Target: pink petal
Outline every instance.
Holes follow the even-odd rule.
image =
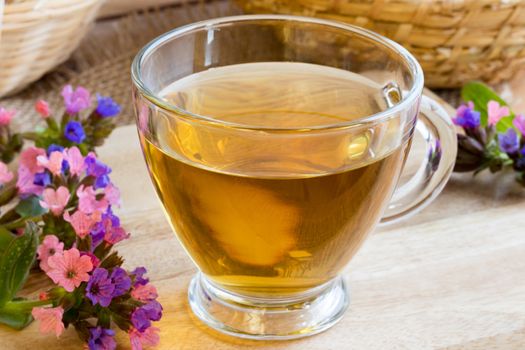
[[[50,111],[49,104],[44,100],[38,100],[35,104],[35,110],[45,119],[50,116]]]
[[[9,170],[6,164],[2,162],[0,162],[0,183],[3,184],[4,184],[12,180],[14,176],[12,172],[10,171]]]
[[[19,164],[26,167],[32,174],[36,173],[44,171],[44,166],[38,165],[37,160],[37,156],[46,156],[46,152],[43,148],[29,147],[22,151],[19,158]]]
[[[69,84],[63,87],[61,94],[62,95],[64,99],[68,99],[72,96],[73,92],[73,90],[72,85]]]
[[[35,319],[40,322],[40,333],[55,333],[58,338],[65,328],[62,320],[64,309],[58,305],[57,307],[51,308],[36,307],[32,309],[32,314]]]
[[[508,107],[504,106],[500,106],[500,104],[496,101],[493,100],[489,101],[487,106],[488,110],[488,124],[490,125],[494,125],[498,123],[500,119],[510,114],[510,111]]]
[[[84,171],[85,167],[84,158],[81,153],[79,149],[76,147],[72,147],[70,148],[65,150],[64,153],[65,159],[68,161],[70,169],[69,168],[70,173],[77,176],[79,175]]]
[[[8,110],[2,107],[0,107],[0,125],[5,126],[6,126],[9,124],[10,124],[12,118],[16,113],[16,111],[12,110]]]
[[[60,242],[55,235],[45,235],[44,239],[37,249],[38,258],[40,261],[40,267],[43,271],[47,272],[50,268],[48,264],[48,258],[56,254],[62,254],[64,245],[64,243]],[[50,254],[49,252],[52,248],[55,252],[54,254]]]
[[[92,261],[90,257],[85,255],[81,256],[80,256],[78,260],[77,271],[81,271],[81,272],[86,274],[86,276],[88,272],[92,271],[93,267]]]
[[[139,285],[132,290],[131,292],[131,296],[136,299],[140,301],[148,301],[156,299],[158,295],[157,291],[154,285],[150,284],[145,284],[147,285]]]
[[[70,193],[68,189],[64,186],[60,186],[57,190],[56,192],[57,196],[57,200],[60,205],[65,206],[68,202],[70,197]]]
[[[78,260],[80,256],[80,252],[75,248],[71,248],[71,249],[64,251],[64,266],[65,264],[67,270],[73,270],[77,261]]]
[[[120,204],[120,193],[119,189],[112,184],[110,184],[104,189],[105,197],[109,203],[109,204],[119,206]]]

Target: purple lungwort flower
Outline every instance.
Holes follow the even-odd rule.
[[[88,176],[93,176],[96,180],[95,179],[94,189],[104,188],[111,182],[108,175],[112,172],[111,168],[96,158],[94,155],[91,154],[86,157],[84,161],[86,166],[86,172]]]
[[[64,132],[64,134],[65,138],[72,142],[77,143],[81,143],[85,140],[86,136],[84,130],[80,122],[74,121],[69,121],[66,125]]]
[[[67,114],[76,114],[81,111],[89,107],[90,103],[90,94],[88,90],[83,87],[79,86],[74,91],[71,85],[67,85],[62,89],[62,94]]]
[[[471,102],[469,102],[468,105],[462,105],[457,109],[457,113],[455,118],[453,118],[453,122],[457,125],[466,128],[474,128],[480,126],[480,112],[474,111],[474,104]]]
[[[97,94],[97,100],[98,104],[96,110],[99,115],[103,118],[111,117],[116,115],[120,113],[121,109],[120,105],[115,102],[111,97],[107,97]]]
[[[158,321],[162,316],[162,305],[155,300],[153,300],[138,308],[133,311],[131,320],[134,327],[142,332],[151,326],[151,321]]]
[[[89,350],[114,350],[116,347],[116,342],[114,338],[115,334],[113,330],[109,329],[105,329],[100,327],[94,327],[89,329],[90,335],[88,342],[88,346]]]
[[[102,219],[109,219],[114,227],[119,226],[120,226],[120,221],[119,217],[113,214],[111,205],[109,206],[106,212],[102,215]]]
[[[111,276],[111,280],[115,287],[113,294],[113,297],[117,297],[122,295],[128,292],[131,287],[131,280],[126,271],[119,267],[115,267],[112,272]]]
[[[511,154],[516,153],[519,149],[519,147],[520,143],[519,138],[516,132],[513,128],[509,128],[506,133],[502,133],[498,134],[498,142],[501,149],[505,152],[509,154]]]
[[[135,276],[133,286],[142,285],[146,285],[149,281],[149,279],[144,277],[147,272],[146,268],[144,267],[137,267],[130,273]]]
[[[106,219],[106,223],[110,222],[109,223],[106,227],[106,231],[104,236],[104,240],[109,243],[114,245],[118,243],[123,240],[128,239],[131,235],[122,228],[123,227],[118,226],[116,227],[112,226],[110,221]]]
[[[97,222],[94,226],[90,233],[92,238],[92,246],[95,247],[99,245],[103,240],[104,239],[105,231],[104,226],[102,222]]]
[[[115,287],[111,279],[108,275],[108,271],[103,268],[96,268],[93,272],[88,282],[86,291],[86,295],[91,301],[95,306],[98,302],[101,306],[105,307],[109,306],[112,300]]]

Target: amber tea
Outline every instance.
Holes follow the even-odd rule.
[[[176,123],[168,117],[158,119],[153,139],[142,139],[146,160],[158,194],[179,238],[200,269],[213,281],[229,290],[244,294],[261,296],[284,295],[303,291],[322,284],[334,278],[360,246],[373,225],[378,221],[395,185],[404,155],[404,145],[399,145],[377,156],[371,151],[373,134],[349,135],[345,133],[339,138],[328,140],[330,152],[318,151],[326,146],[318,142],[310,143],[300,138],[289,140],[284,144],[268,142],[264,150],[252,148],[249,140],[219,138],[191,123]],[[371,115],[385,108],[381,90],[367,79],[356,74],[332,68],[300,63],[276,63],[243,64],[212,69],[186,77],[171,84],[160,94],[169,102],[189,112],[223,121],[263,127],[322,126]]]
[[[138,53],[132,64],[134,103],[140,140],[152,181],[175,233],[198,269],[188,286],[188,305],[196,317],[214,330],[238,337],[261,340],[279,340],[301,338],[322,332],[341,320],[350,302],[348,287],[342,272],[379,221],[387,223],[406,218],[432,201],[444,186],[453,168],[457,147],[454,125],[439,103],[423,95],[424,78],[420,65],[408,51],[394,42],[362,28],[316,18],[281,15],[245,15],[211,19],[177,28],[153,40]],[[407,152],[416,133],[415,152]]]

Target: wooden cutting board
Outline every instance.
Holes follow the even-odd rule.
[[[195,269],[172,233],[158,202],[146,171],[134,125],[118,128],[100,151],[101,158],[113,167],[112,177],[123,193],[123,205],[120,211],[124,226],[133,233],[131,239],[118,245],[128,267],[145,265],[160,293],[160,300],[164,306],[164,317],[158,325],[161,329],[161,343],[158,349],[195,349],[199,350],[248,349],[338,350],[343,349],[525,349],[525,190],[515,184],[511,174],[483,175],[473,179],[470,175],[454,175],[439,198],[421,213],[402,223],[376,230],[350,264],[345,276],[351,286],[352,300],[350,308],[340,323],[326,332],[307,339],[282,342],[258,342],[241,340],[215,333],[197,321],[188,308],[186,289]],[[57,340],[53,335],[39,335],[36,323],[20,333],[0,327],[0,349],[32,350],[39,349],[80,349],[82,345],[71,328]],[[125,334],[119,332],[119,348],[130,348]],[[36,289],[41,282],[35,281],[29,289]]]

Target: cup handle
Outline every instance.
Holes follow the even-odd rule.
[[[415,127],[415,132],[420,133],[426,143],[427,152],[416,173],[407,181],[396,188],[383,217],[380,223],[392,223],[416,213],[427,205],[441,192],[450,176],[455,162],[457,150],[457,140],[455,128],[450,117],[443,107],[433,99],[426,96],[422,96],[419,115]]]

